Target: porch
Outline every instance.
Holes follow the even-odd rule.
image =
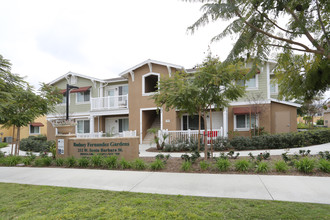
[[[95,98],[91,98],[91,111],[111,110],[122,109],[128,109],[128,94],[126,95],[113,96],[99,97]]]

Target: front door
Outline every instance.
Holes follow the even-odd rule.
[[[288,111],[281,111],[279,112],[275,112],[275,133],[286,133],[290,132],[290,112]]]
[[[106,118],[105,121],[105,130],[107,134],[113,135],[118,133],[119,132],[118,129],[118,119],[110,118]]]

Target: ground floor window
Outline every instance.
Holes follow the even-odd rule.
[[[189,130],[187,129],[194,130],[198,130],[199,121],[198,116],[199,115],[190,116],[184,115],[182,119],[183,126],[183,130]],[[201,130],[204,130],[204,120],[202,116],[201,119]]]
[[[40,134],[40,128],[41,127],[37,126],[30,125],[30,134]]]
[[[77,133],[90,133],[90,121],[88,120],[77,120]]]
[[[239,130],[240,129],[248,129],[249,131],[250,121],[250,116],[249,114],[246,114],[242,115],[235,115],[234,125],[235,125],[234,128]],[[254,128],[256,124],[257,127],[258,125],[258,117],[255,116],[257,115],[252,114],[251,117],[251,128]]]
[[[128,131],[129,129],[129,122],[128,118],[124,118],[126,119],[119,119],[119,132]]]

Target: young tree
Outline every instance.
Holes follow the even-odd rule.
[[[279,64],[276,68],[276,72],[279,77],[279,81],[280,95],[292,98],[299,98],[303,96],[306,99],[310,99],[318,93],[322,93],[329,88],[330,80],[330,41],[329,37],[330,21],[330,5],[328,1],[324,0],[232,0],[215,1],[195,0],[195,2],[206,2],[201,9],[204,13],[193,25],[188,28],[192,33],[209,22],[218,20],[231,21],[229,25],[219,34],[211,39],[217,41],[222,39],[229,35],[238,35],[237,40],[227,58],[226,61],[232,61],[241,57],[254,57],[254,68],[264,60],[267,60],[271,51],[276,50],[281,53],[276,59]],[[294,54],[293,51],[300,53],[301,55]],[[255,71],[253,68],[250,74]]]
[[[217,58],[212,58],[210,54],[201,65],[197,67],[197,71],[193,73],[178,72],[168,78],[162,78],[159,83],[159,92],[153,96],[155,102],[158,107],[165,106],[165,110],[174,109],[178,109],[182,112],[186,112],[190,115],[200,112],[204,120],[205,133],[206,137],[204,137],[205,159],[207,159],[207,120],[206,120],[209,110],[213,105],[218,110],[222,109],[228,105],[230,101],[235,100],[244,94],[244,88],[236,84],[234,80],[241,79],[246,71],[241,68],[242,63],[237,63],[229,65],[221,64]]]
[[[6,127],[15,126],[17,131],[16,146],[15,154],[19,154],[19,143],[21,127],[29,125],[36,118],[54,110],[54,106],[61,101],[61,95],[57,89],[45,84],[43,84],[37,95],[31,86],[20,77],[17,75],[10,73],[10,69],[11,65],[9,61],[4,59],[0,55],[0,60],[1,64],[0,71],[1,76],[0,81],[0,124]]]

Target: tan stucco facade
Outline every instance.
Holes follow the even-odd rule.
[[[35,122],[41,123],[44,125],[39,127],[39,133],[34,133],[34,134],[30,132],[30,126],[21,127],[20,134],[20,140],[26,138],[30,136],[45,135],[47,135],[47,123],[46,116],[41,116],[32,121]],[[2,128],[1,124],[0,126],[0,133],[3,133],[3,136],[2,134],[3,140],[1,141],[4,141],[4,137],[13,137],[13,127],[7,128]],[[15,139],[16,141],[17,130],[16,128],[15,131]],[[0,137],[1,139],[1,135]]]
[[[146,64],[134,70],[134,82],[130,75],[128,76],[129,94],[129,130],[136,130],[138,135],[142,134],[143,138],[145,135],[147,130],[153,122],[154,112],[150,112],[153,110],[156,110],[157,108],[150,94],[143,94],[143,84],[144,76],[151,74],[159,75],[160,79],[169,76],[168,67],[156,64],[152,64],[152,72],[150,72],[150,67]],[[180,125],[179,122],[180,121],[175,110],[171,110],[167,112],[161,108],[158,114],[162,115],[161,120],[161,124],[163,129],[174,130],[178,130]],[[142,133],[140,123],[141,117],[142,115]],[[171,68],[172,73],[173,72],[177,71],[173,68]]]
[[[279,133],[297,132],[297,108],[293,106],[288,105],[274,102],[269,103],[271,104],[263,104],[258,106],[259,113],[258,116],[258,121],[259,127],[264,127],[264,130],[268,133],[274,134]],[[256,106],[246,105],[240,106],[230,106],[228,109],[228,133],[230,138],[236,135],[243,136],[250,136],[250,130],[243,130],[235,129],[234,122],[235,114],[233,113],[233,109],[238,107],[256,109]]]
[[[324,125],[328,127],[329,129],[330,127],[330,112],[324,112]]]

